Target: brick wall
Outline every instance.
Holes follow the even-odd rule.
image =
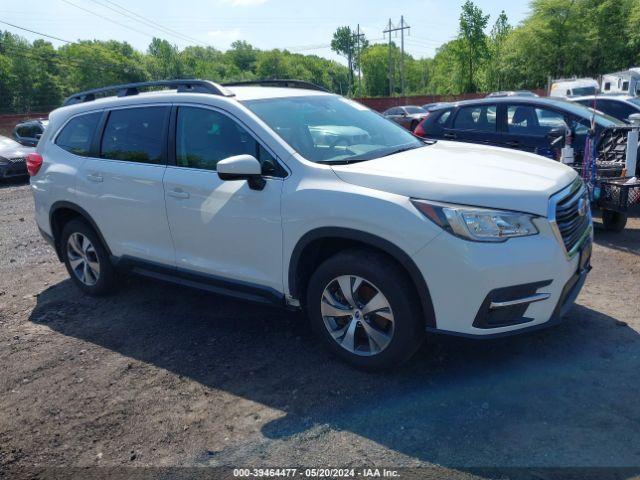
[[[0,114],[0,135],[11,136],[12,131],[16,124],[24,120],[30,119],[43,118],[48,118],[48,112],[34,112],[36,113],[20,114]]]
[[[452,95],[430,95],[399,97],[384,97],[356,98],[355,100],[377,111],[383,111],[393,106],[408,105],[420,105],[437,102],[446,102],[486,97],[486,93],[468,93],[470,94]],[[36,112],[25,114],[0,114],[0,135],[10,136],[13,129],[16,124],[23,120],[37,118],[46,118],[49,112]],[[541,96],[547,95],[543,89],[533,91]]]
[[[470,99],[483,98],[488,94],[484,93],[469,93],[458,95],[428,95],[400,97],[382,97],[360,98],[353,99],[375,110],[381,112],[393,106],[412,105],[423,105],[428,103],[443,102],[450,102]],[[532,90],[540,96],[547,96],[544,89]]]

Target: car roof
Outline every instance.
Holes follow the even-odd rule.
[[[232,96],[222,96],[209,93],[180,92],[176,89],[168,89],[152,91],[145,91],[134,95],[120,96],[113,95],[100,97],[90,101],[74,103],[62,106],[59,110],[74,114],[92,110],[98,110],[104,108],[116,108],[130,105],[147,104],[151,102],[165,103],[185,101],[194,102],[202,102],[202,104],[212,104],[211,100],[222,99],[227,102],[294,97],[317,96],[334,96],[334,94],[316,90],[298,88],[263,86],[225,86],[227,90],[231,91]]]
[[[556,98],[544,97],[515,96],[503,97],[495,97],[481,98],[469,100],[465,100],[454,102],[450,105],[456,106],[475,105],[503,103],[520,103],[553,106],[561,108],[570,102]]]
[[[570,99],[574,101],[585,100],[613,100],[626,101],[634,97],[627,94],[622,93],[620,94],[612,94],[590,95],[573,97]]]

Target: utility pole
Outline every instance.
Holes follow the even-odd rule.
[[[391,38],[392,26],[391,19],[389,19],[388,25],[388,29],[383,31],[383,34],[389,33],[389,63],[388,70],[389,92],[389,96],[392,97],[393,95],[393,81],[392,58],[392,42]]]
[[[358,80],[358,97],[362,99],[361,69],[361,57],[360,38],[364,37],[364,33],[360,33],[360,28],[358,23],[357,28],[356,38],[357,44],[357,58]]]
[[[401,36],[401,56],[400,60],[401,70],[401,91],[403,98],[405,95],[405,81],[404,58],[404,30],[411,28],[407,25],[406,27],[405,25],[403,16],[401,16],[401,22],[400,26]]]
[[[400,27],[394,27],[389,19],[388,29],[383,31],[384,34],[389,33],[389,73],[390,95],[392,95],[392,54],[391,33],[399,31],[401,32],[401,55],[400,59],[401,77],[401,94],[404,98],[405,92],[405,83],[404,60],[404,31],[410,29],[410,26],[405,23],[403,15],[401,18]]]

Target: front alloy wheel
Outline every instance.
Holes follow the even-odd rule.
[[[378,354],[386,348],[392,340],[394,331],[394,316],[389,302],[382,292],[373,284],[360,276],[352,275],[342,275],[331,280],[324,290],[322,297],[320,308],[325,326],[332,337],[341,347],[356,355],[367,356]]]
[[[425,325],[414,286],[407,274],[399,264],[382,252],[365,249],[354,249],[337,253],[325,260],[312,274],[307,287],[305,303],[313,331],[328,349],[355,367],[367,370],[387,369],[398,365],[415,353],[423,339]]]

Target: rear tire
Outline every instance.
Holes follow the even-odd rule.
[[[364,370],[382,370],[397,366],[410,358],[420,346],[425,334],[425,326],[414,287],[404,271],[394,262],[383,254],[366,250],[351,250],[334,255],[321,264],[311,277],[307,290],[306,306],[313,331],[328,349],[351,365]]]
[[[605,209],[602,212],[602,221],[605,229],[611,231],[615,232],[619,232],[623,231],[626,225],[628,216],[626,214]]]
[[[87,223],[81,220],[75,219],[68,222],[63,228],[60,243],[63,260],[70,276],[76,286],[85,293],[92,296],[102,296],[113,290],[116,282],[116,272],[110,261],[109,254],[96,233]]]

